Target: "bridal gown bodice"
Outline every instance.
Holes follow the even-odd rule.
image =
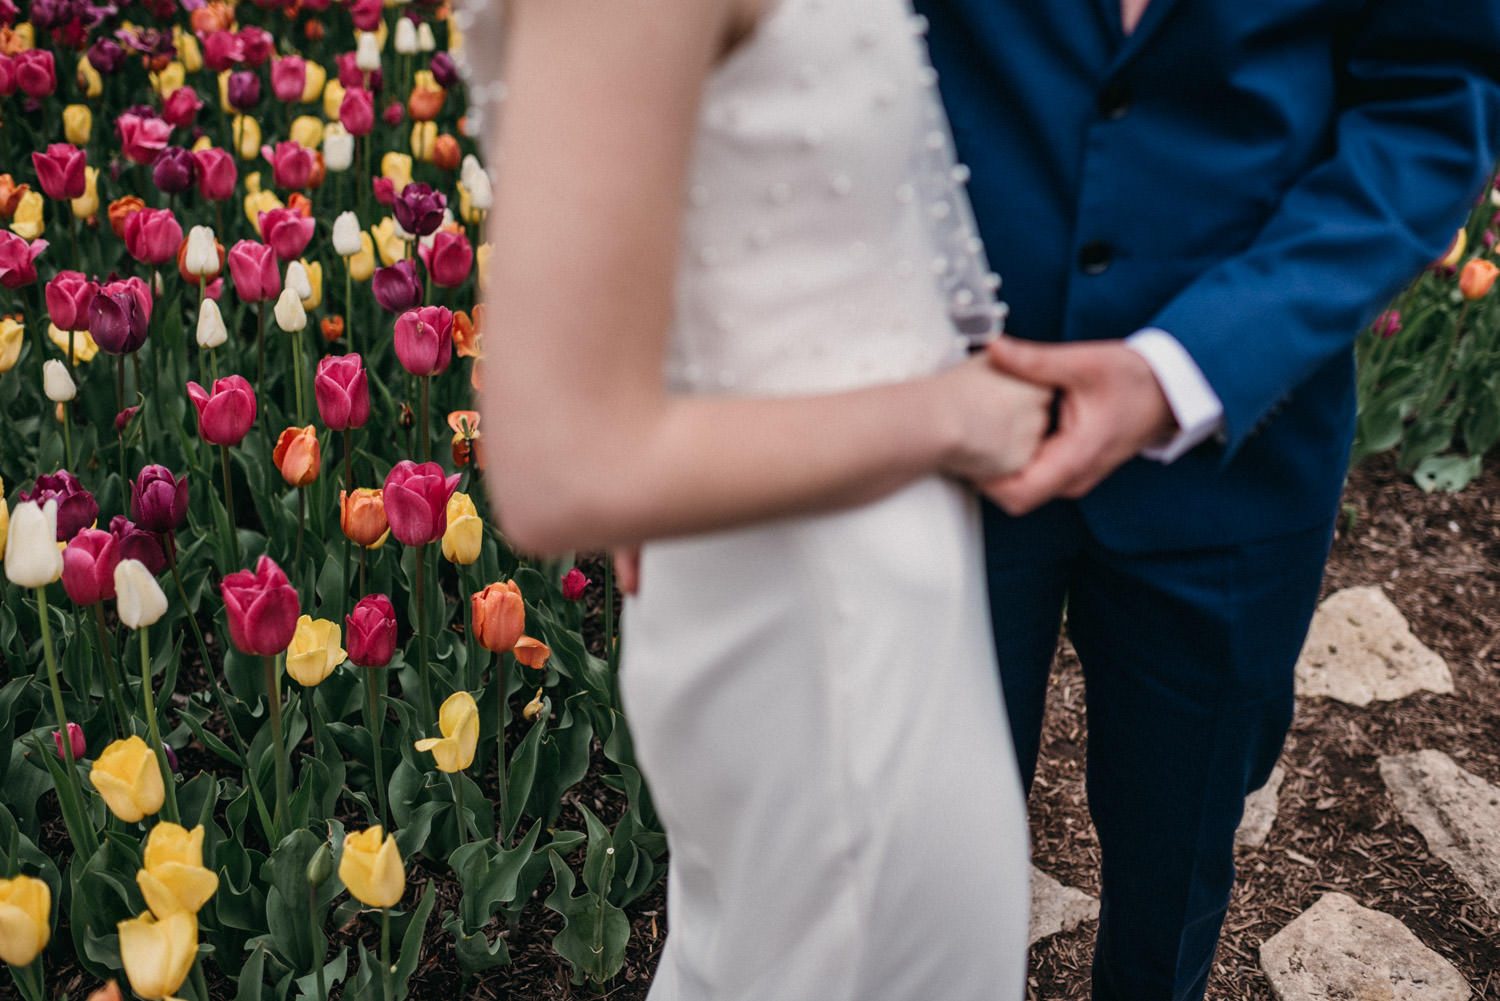
[[[642,552],[640,592],[626,602],[621,693],[637,752],[669,838],[668,937],[649,996],[656,1001],[1014,1001],[1021,997],[1029,884],[1022,802],[993,659],[974,499],[956,484],[930,477],[859,508],[648,544]],[[916,18],[903,0],[775,0],[754,35],[715,70],[704,95],[684,205],[674,324],[664,380],[677,393],[770,396],[829,392],[924,376],[964,357],[963,329],[980,336],[1001,316],[971,225]]]

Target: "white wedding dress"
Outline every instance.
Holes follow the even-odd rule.
[[[643,549],[640,593],[626,602],[621,692],[638,756],[669,836],[668,937],[649,997],[653,1001],[1016,1001],[1023,993],[1029,887],[1024,810],[991,649],[978,522],[971,494],[933,477],[859,509],[652,544]],[[686,209],[668,379],[676,392],[775,395],[827,392],[924,375],[964,357],[957,326],[984,328],[999,315],[963,197],[921,36],[924,25],[903,0],[775,0],[755,34],[716,70],[705,93]]]

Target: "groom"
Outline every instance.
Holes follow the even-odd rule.
[[[1089,730],[1088,795],[1102,850],[1101,913],[1093,976],[1094,1001],[1202,998],[1233,880],[1232,840],[1246,794],[1267,780],[1292,716],[1293,669],[1319,590],[1348,455],[1355,403],[1351,345],[1356,333],[1406,280],[1445,249],[1500,152],[1500,0],[916,0],[931,23],[930,42],[991,263],[1004,276],[1010,332],[991,352],[997,366],[1059,391],[1057,429],[1026,470],[993,486],[986,533],[996,640],[1012,729],[1028,786],[1035,768],[1046,685],[1062,610],[1085,673]]]

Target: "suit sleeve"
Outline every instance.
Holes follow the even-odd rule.
[[[1345,351],[1374,312],[1421,268],[1442,254],[1500,156],[1500,0],[1445,4],[1427,0],[1389,0],[1368,5],[1361,24],[1351,33],[1343,68],[1343,98],[1335,125],[1332,152],[1296,181],[1250,246],[1209,270],[1169,301],[1149,323],[1178,337],[1223,403],[1226,462],[1279,404],[1322,366]]]

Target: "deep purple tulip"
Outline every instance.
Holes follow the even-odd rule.
[[[439,51],[432,56],[429,67],[435,81],[441,88],[452,89],[458,81],[458,74],[455,62],[447,52]]]
[[[153,165],[152,174],[153,183],[162,192],[169,195],[179,194],[191,188],[195,180],[195,158],[190,151],[181,147],[167,147],[158,156]]]
[[[230,105],[242,112],[252,109],[260,101],[261,91],[260,77],[256,73],[246,70],[233,72],[228,80],[227,94]]]
[[[133,352],[143,345],[147,337],[151,314],[151,298],[149,289],[139,277],[132,276],[128,279],[111,282],[101,288],[89,308],[89,332],[99,347],[107,353],[119,355]]]
[[[125,52],[122,46],[110,37],[99,37],[88,49],[87,56],[91,65],[103,75],[110,75],[120,70],[125,58]]]
[[[186,476],[177,477],[164,466],[154,464],[143,467],[131,485],[131,515],[137,525],[149,531],[163,533],[174,530],[181,524],[186,515],[189,498]]]
[[[56,542],[70,541],[78,532],[94,523],[98,515],[98,505],[91,493],[85,489],[73,474],[65,469],[55,473],[39,475],[31,492],[21,491],[18,495],[20,501],[33,501],[42,506],[48,500],[55,500],[58,504]]]
[[[120,559],[134,559],[142,562],[153,575],[159,574],[167,568],[168,560],[161,537],[138,526],[122,515],[117,515],[110,521],[110,532],[117,540]]]
[[[388,312],[399,314],[416,307],[422,300],[423,288],[417,277],[415,263],[408,257],[388,267],[377,268],[372,275],[372,290],[377,301]]]
[[[408,183],[394,201],[393,209],[396,220],[405,231],[420,238],[433,234],[443,222],[446,198],[443,194],[436,192],[425,182]]]

